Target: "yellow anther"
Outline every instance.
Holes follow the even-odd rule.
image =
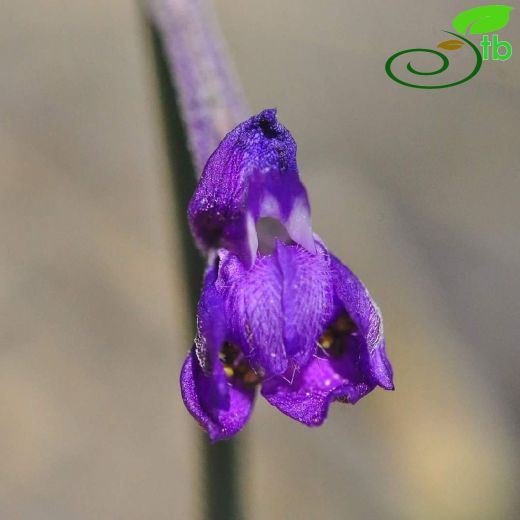
[[[319,341],[320,345],[325,349],[329,348],[333,345],[334,341],[334,337],[332,333],[328,331],[327,331],[320,337]]]
[[[224,366],[224,371],[226,376],[229,378],[233,377],[234,373],[234,371],[232,367],[230,366]]]

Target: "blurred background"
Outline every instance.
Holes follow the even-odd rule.
[[[314,226],[326,243],[364,280],[383,311],[389,354],[395,369],[396,393],[376,391],[354,407],[334,405],[324,428],[311,430],[291,421],[259,399],[251,422],[240,436],[241,483],[247,519],[518,519],[520,474],[520,351],[516,340],[519,320],[520,86],[520,16],[515,12],[500,36],[513,44],[512,60],[486,63],[473,81],[452,89],[425,91],[398,86],[385,76],[384,61],[397,50],[437,44],[456,13],[487,2],[447,1],[251,1],[218,0],[216,14],[254,112],[273,105],[298,142],[300,171],[312,201]],[[197,518],[201,498],[200,449],[198,429],[179,399],[178,371],[191,342],[191,319],[185,308],[186,283],[180,265],[181,252],[166,161],[149,35],[137,3],[120,0],[87,2],[7,0],[0,19],[0,154],[2,165],[0,184],[0,519]]]

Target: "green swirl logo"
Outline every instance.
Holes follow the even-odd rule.
[[[478,73],[484,60],[489,60],[489,47],[492,46],[492,60],[497,61],[506,61],[512,56],[512,45],[508,42],[499,40],[498,35],[494,34],[491,41],[486,33],[496,31],[506,26],[509,21],[509,13],[514,8],[503,5],[489,5],[471,9],[458,14],[453,21],[453,25],[457,33],[449,31],[444,31],[457,39],[444,41],[438,44],[436,48],[448,51],[453,51],[463,47],[469,47],[475,55],[475,64],[470,73],[461,79],[443,84],[429,85],[412,83],[398,77],[392,68],[395,60],[401,56],[424,53],[436,56],[441,60],[438,68],[430,71],[417,70],[410,60],[405,67],[409,73],[423,77],[440,75],[449,68],[450,62],[446,54],[438,50],[425,48],[416,48],[399,51],[388,58],[385,67],[387,75],[394,81],[404,86],[421,89],[442,89],[457,86],[470,80]],[[483,49],[483,55],[475,44],[467,38],[459,33],[470,34],[484,34],[480,44]]]

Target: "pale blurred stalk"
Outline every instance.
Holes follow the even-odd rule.
[[[166,142],[178,216],[177,226],[183,251],[184,269],[188,287],[187,304],[193,317],[192,328],[195,329],[196,307],[204,269],[204,259],[195,247],[189,230],[186,213],[188,204],[205,162],[225,134],[247,116],[248,111],[224,50],[222,42],[204,0],[158,0],[152,4],[153,21],[150,25],[159,84]],[[242,519],[237,458],[239,448],[236,440],[210,445],[205,432],[201,436],[203,466],[201,470],[205,496],[201,497],[205,507],[202,518],[216,520],[238,520]]]

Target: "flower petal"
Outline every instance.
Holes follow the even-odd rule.
[[[278,242],[272,255],[258,257],[251,269],[246,269],[236,255],[220,251],[221,263],[217,285],[224,295],[226,314],[231,320],[230,326],[231,336],[240,345],[248,358],[263,369],[266,376],[283,374],[291,366],[298,366],[306,363],[314,351],[317,338],[324,326],[330,319],[333,307],[332,279],[330,275],[330,260],[325,250],[313,255],[298,245],[288,245]]]
[[[192,231],[201,249],[223,247],[237,254],[247,266],[251,266],[256,258],[258,242],[255,223],[262,217],[276,218],[283,223],[292,239],[310,251],[315,252],[310,216],[310,208],[306,191],[299,178],[296,160],[296,144],[290,133],[277,121],[275,108],[264,111],[241,124],[227,135],[208,161],[198,186],[189,205],[188,214]]]
[[[246,269],[237,256],[231,253],[220,251],[221,261],[219,272],[218,286],[224,296],[226,314],[230,321],[229,325],[232,341],[237,343],[253,365],[262,368],[267,374],[283,374],[287,368],[288,360],[283,339],[282,276],[277,264],[272,256],[259,256],[251,269]]]
[[[196,354],[193,350],[188,356],[182,368],[180,380],[182,397],[187,408],[191,414],[208,433],[212,442],[230,438],[243,428],[251,413],[255,395],[255,388],[243,385],[228,385],[229,391],[229,405],[227,409],[222,409],[208,402],[208,386],[213,385],[212,376],[204,373],[198,361]]]
[[[228,387],[222,364],[219,359],[219,353],[224,343],[226,334],[226,325],[223,300],[215,285],[217,277],[217,263],[210,261],[209,266],[205,274],[202,292],[199,300],[197,314],[197,332],[194,342],[195,353],[202,371],[208,375],[213,375],[208,380],[204,397],[208,407],[218,407],[224,409],[229,408],[229,394]]]
[[[355,331],[341,338],[341,348],[333,353],[318,349],[309,363],[299,371],[288,372],[282,377],[274,377],[265,381],[262,388],[262,395],[274,406],[287,415],[309,426],[321,425],[327,415],[329,404],[335,400],[346,401],[353,404],[368,393],[377,385],[389,390],[393,389],[391,362],[386,357],[381,315],[378,308],[363,285],[355,275],[336,258],[331,255],[331,273],[333,278],[336,301],[336,318],[345,311],[356,325]],[[318,242],[320,248],[324,246]]]
[[[255,393],[254,388],[245,386],[239,381],[228,382],[219,354],[226,339],[226,322],[222,297],[216,287],[218,263],[216,258],[211,258],[204,278],[204,282],[197,313],[197,333],[193,348],[184,364],[181,374],[181,390],[184,401],[189,411],[208,432],[211,440],[215,441],[230,437],[239,431],[247,420],[251,411]]]
[[[282,302],[284,321],[284,343],[287,354],[294,359],[296,365],[301,366],[307,362],[315,350],[316,341],[326,323],[330,320],[333,309],[333,292],[332,279],[330,273],[330,259],[327,251],[323,248],[319,248],[317,254],[313,255],[298,246],[288,246],[278,242],[275,253],[275,257],[282,274]]]
[[[390,362],[386,356],[382,317],[379,309],[366,288],[350,269],[344,265],[335,257],[331,255],[331,263],[336,296],[341,304],[356,324],[366,343],[367,358],[370,374],[378,385],[387,390],[393,390],[393,372]]]
[[[327,415],[329,403],[337,399],[354,404],[374,388],[377,384],[371,376],[366,345],[362,335],[348,337],[345,341],[345,353],[341,356],[337,357],[321,352],[315,355],[307,365],[300,371],[293,374],[288,373],[283,377],[276,377],[265,381],[262,390],[262,395],[274,406],[287,415],[309,426],[316,426],[322,424]]]
[[[327,416],[329,403],[333,400],[335,390],[344,386],[347,382],[336,370],[329,359],[315,356],[301,371],[292,374],[288,373],[285,377],[276,377],[265,381],[262,387],[262,394],[268,402],[290,417],[309,426],[320,426]]]

